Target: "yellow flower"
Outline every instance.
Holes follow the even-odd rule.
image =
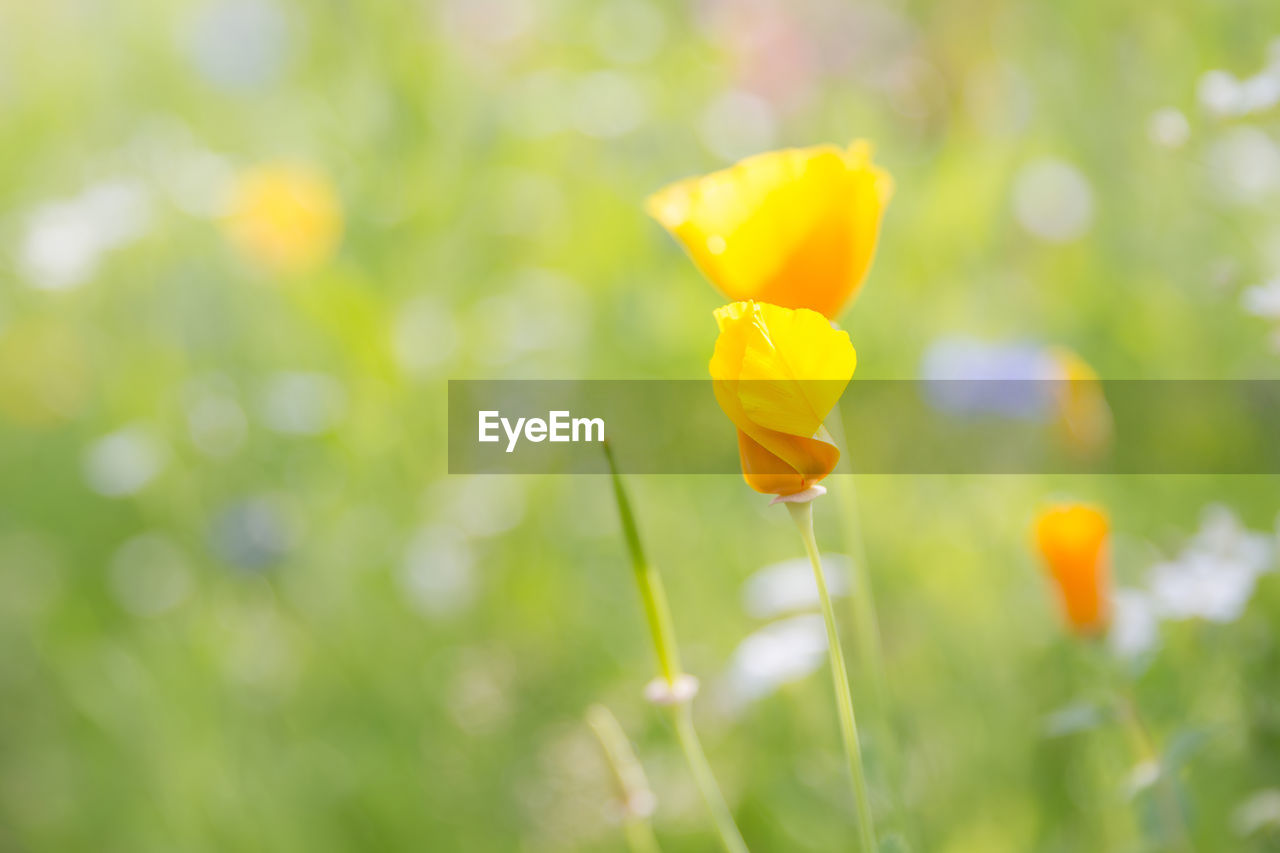
[[[841,454],[822,425],[853,375],[857,356],[846,332],[834,329],[825,316],[807,309],[796,310],[747,300],[726,305],[714,312],[720,331],[709,367],[718,404],[738,429],[739,450],[744,477],[753,490],[785,496],[806,490],[830,474]]]
[[[323,175],[297,165],[277,164],[253,169],[239,176],[233,188],[229,212],[224,223],[228,237],[247,258],[272,272],[286,274],[303,273],[319,267],[333,255],[340,239],[343,224],[340,204],[333,186]]]
[[[882,213],[894,189],[890,174],[873,164],[871,144],[860,140],[844,150],[828,145],[756,155],[720,172],[675,183],[647,199],[647,211],[681,243],[712,284],[731,300],[756,300],[790,308],[808,308],[834,319],[860,288],[874,254]]]
[[[1113,433],[1113,418],[1098,376],[1091,366],[1072,350],[1064,348],[1053,348],[1050,353],[1058,368],[1061,380],[1056,383],[1059,423],[1068,447],[1080,456],[1093,457],[1104,451],[1110,443]]]
[[[1097,634],[1105,629],[1109,619],[1109,562],[1107,553],[1108,521],[1102,509],[1084,504],[1060,504],[1048,508],[1037,517],[1034,529],[1037,546],[1057,587],[1065,618],[1070,628],[1079,634]]]

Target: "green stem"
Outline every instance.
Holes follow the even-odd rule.
[[[694,726],[690,703],[682,702],[672,706],[673,723],[680,743],[698,787],[715,824],[725,850],[731,853],[747,853],[748,849],[734,821],[733,817],[716,781]]]
[[[1154,763],[1159,774],[1155,781],[1157,789],[1154,794],[1159,804],[1161,820],[1165,825],[1165,834],[1175,842],[1180,850],[1190,851],[1195,850],[1172,777],[1168,774],[1164,759],[1160,754],[1150,730],[1141,717],[1136,700],[1127,684],[1116,684],[1115,689],[1120,720],[1141,761]]]
[[[587,712],[587,722],[595,734],[612,773],[622,810],[624,834],[633,853],[658,853],[659,849],[649,818],[653,805],[653,796],[642,768],[625,733],[612,713],[604,705],[592,705]]]
[[[850,599],[858,670],[868,675],[874,730],[877,734],[891,798],[895,827],[909,850],[916,841],[903,799],[904,774],[902,752],[892,716],[891,700],[884,660],[883,645],[868,558],[861,528],[857,489],[853,474],[850,470],[828,480],[838,505],[842,537],[852,564]],[[838,446],[848,447],[842,414],[838,405],[827,418],[826,425]]]
[[[861,846],[866,853],[875,853],[877,846],[868,788],[861,758],[861,751],[847,672],[832,605],[814,534],[812,518],[812,501],[786,503],[800,534],[813,569],[827,631],[828,646],[835,697],[840,719],[842,739],[849,769],[852,777]]]
[[[660,575],[645,557],[631,505],[610,446],[605,442],[604,449],[610,470],[622,528],[658,660],[661,677],[673,691],[678,681],[684,677],[670,612]],[[683,752],[725,850],[729,853],[747,853],[747,848],[711,769],[693,723],[689,699],[672,704],[673,724]]]
[[[661,578],[645,557],[631,505],[610,446],[605,442],[604,449],[612,475],[612,481],[623,533],[641,597],[646,618],[662,676],[670,684],[674,684],[682,670],[670,612]]]

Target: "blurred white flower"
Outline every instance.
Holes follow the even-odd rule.
[[[1083,236],[1091,228],[1094,207],[1093,192],[1088,180],[1076,167],[1064,161],[1053,159],[1041,159],[1024,166],[1015,177],[1013,192],[1013,206],[1015,218],[1027,232],[1045,241],[1056,243],[1070,242]]]
[[[400,574],[401,586],[410,604],[423,615],[438,618],[468,608],[474,599],[476,594],[476,581],[473,570],[474,558],[470,546],[457,529],[447,525],[436,524],[423,527],[415,533],[406,548]]]
[[[699,136],[705,147],[714,154],[727,161],[734,161],[773,148],[776,136],[776,121],[772,106],[761,97],[745,91],[728,91],[719,96],[704,110],[699,123]]]
[[[193,16],[186,32],[186,43],[189,59],[196,71],[213,86],[228,90],[247,90],[267,85],[278,79],[284,67],[289,47],[288,23],[280,7],[266,0],[215,0],[200,8]]]
[[[1238,114],[1240,101],[1240,83],[1230,72],[1219,69],[1212,69],[1201,75],[1197,85],[1197,96],[1202,106],[1209,112],[1220,117],[1232,116]]]
[[[1147,129],[1148,137],[1151,142],[1162,147],[1173,149],[1179,148],[1186,143],[1190,135],[1190,126],[1186,117],[1183,113],[1175,108],[1170,107],[1157,110],[1152,113],[1148,120]]]
[[[1280,66],[1272,56],[1268,65],[1256,74],[1243,80],[1222,69],[1213,69],[1204,73],[1199,80],[1197,91],[1200,102],[1207,111],[1220,118],[1241,117],[1269,110],[1280,102]]]
[[[612,62],[623,64],[641,64],[655,57],[661,48],[666,33],[666,22],[659,7],[645,0],[610,0],[600,5],[593,18],[591,26],[594,45],[601,55]]]
[[[615,71],[598,71],[581,76],[574,87],[573,124],[580,132],[588,136],[607,139],[622,136],[634,130],[645,121],[648,111],[648,99],[638,80],[630,75]]]
[[[1265,829],[1275,830],[1280,828],[1280,788],[1269,788],[1257,791],[1242,802],[1234,811],[1232,817],[1232,827],[1238,836],[1248,836]]]
[[[262,418],[267,427],[282,434],[306,436],[321,434],[333,428],[342,419],[346,405],[346,393],[342,385],[333,377],[320,373],[286,371],[277,373],[268,378],[260,392],[259,405]]]
[[[1275,543],[1270,535],[1248,531],[1227,507],[1215,505],[1205,509],[1200,530],[1176,559],[1156,565],[1151,569],[1149,586],[1158,612],[1165,618],[1176,619],[1200,618],[1218,622],[1231,622],[1240,616],[1252,595],[1258,575],[1272,571]]]
[[[1131,588],[1116,588],[1112,598],[1112,614],[1108,640],[1113,653],[1118,657],[1128,660],[1137,659],[1155,648],[1158,642],[1158,618],[1154,604],[1149,595],[1140,590]]]
[[[750,635],[741,642],[733,654],[723,680],[726,698],[731,708],[738,709],[770,694],[782,685],[805,677],[820,667],[826,656],[827,642],[823,618],[816,614],[802,614],[771,623]]]
[[[63,290],[83,284],[95,274],[103,256],[108,252],[133,242],[145,233],[151,222],[151,199],[149,193],[133,179],[114,179],[94,184],[73,198],[46,203],[35,209],[28,217],[18,260],[19,269],[29,283],[40,289]]]
[[[1248,288],[1242,295],[1242,303],[1245,310],[1249,313],[1257,316],[1269,318],[1280,318],[1280,276],[1261,284]]]
[[[744,583],[742,590],[744,608],[749,615],[763,619],[804,610],[816,610],[820,604],[812,568],[808,558],[795,558],[768,565],[753,573]],[[823,554],[821,558],[829,591],[832,596],[845,595],[849,591],[852,566],[851,558],[841,554]]]
[[[1280,150],[1266,133],[1257,127],[1239,126],[1225,131],[1212,145],[1207,154],[1207,167],[1215,187],[1227,200],[1243,204],[1259,202],[1274,192],[1280,185]]]
[[[171,610],[187,598],[191,585],[190,569],[182,550],[167,537],[156,533],[146,533],[128,540],[113,555],[110,566],[111,588],[117,600],[124,609],[138,616],[156,616]]]
[[[88,485],[97,493],[110,497],[122,497],[136,493],[149,483],[164,467],[167,459],[167,448],[148,426],[133,423],[94,442],[87,450],[84,457],[84,472]]]

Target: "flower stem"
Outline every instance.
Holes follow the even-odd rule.
[[[715,824],[725,850],[731,853],[747,853],[747,848],[717,783],[694,726],[690,702],[683,702],[672,706],[673,723],[679,740],[696,783]]]
[[[1194,847],[1173,778],[1168,772],[1165,760],[1160,754],[1149,728],[1143,720],[1132,691],[1126,683],[1115,687],[1118,717],[1141,761],[1154,763],[1157,770],[1155,797],[1167,838],[1181,850],[1192,851]]]
[[[849,769],[852,777],[861,846],[865,853],[875,853],[877,845],[867,783],[861,760],[861,752],[847,672],[832,605],[814,534],[812,516],[812,502],[807,501],[786,503],[800,534],[813,569],[827,631],[828,647],[835,697],[840,719],[842,739]]]
[[[656,653],[662,679],[673,697],[678,682],[688,678],[683,672],[669,608],[660,575],[645,557],[631,505],[610,446],[605,442],[604,449],[610,470],[622,528]],[[706,805],[724,848],[729,853],[747,853],[747,848],[711,769],[693,723],[689,696],[671,703],[673,726],[696,784]]]
[[[632,853],[658,853],[659,849],[649,818],[655,803],[642,767],[636,757],[629,741],[617,720],[605,706],[596,704],[587,710],[587,721],[598,740],[605,758],[612,772],[622,812],[623,830]]]

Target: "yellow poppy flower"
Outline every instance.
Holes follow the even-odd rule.
[[[1053,348],[1050,353],[1058,368],[1061,380],[1057,385],[1057,405],[1061,430],[1069,448],[1082,457],[1095,457],[1107,448],[1113,435],[1113,417],[1098,376],[1091,366],[1072,350],[1065,348]]]
[[[233,187],[229,211],[224,223],[229,238],[248,259],[274,273],[294,274],[313,270],[328,260],[336,249],[342,232],[342,212],[335,190],[323,175],[295,165],[278,164],[254,169],[239,176]]]
[[[711,283],[731,300],[756,300],[790,308],[807,308],[834,319],[860,288],[875,251],[882,214],[894,188],[890,174],[873,164],[871,144],[859,140],[845,150],[829,145],[779,151],[750,157],[723,171],[674,183],[648,198],[647,211],[680,242]]]
[[[1070,628],[1079,634],[1098,634],[1106,628],[1109,618],[1109,563],[1106,547],[1108,524],[1106,516],[1099,508],[1084,504],[1060,504],[1047,509],[1038,516],[1034,530],[1037,546],[1057,587],[1065,618]]]
[[[822,425],[854,373],[857,356],[846,332],[834,329],[825,316],[807,309],[796,310],[750,300],[727,305],[714,312],[720,330],[709,367],[718,404],[738,429],[740,457],[745,480],[756,491],[784,496],[804,491],[831,473],[841,454]]]

